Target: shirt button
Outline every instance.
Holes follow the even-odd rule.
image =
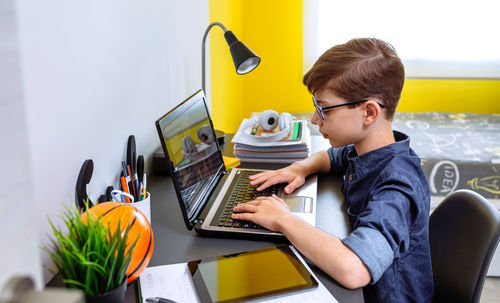
[[[352,179],[352,175],[349,175],[349,181],[353,180]]]

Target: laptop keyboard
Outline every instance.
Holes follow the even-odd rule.
[[[256,191],[256,187],[249,184],[250,180],[248,178],[249,175],[253,175],[261,171],[242,170],[235,185],[224,208],[220,214],[217,224],[220,227],[246,228],[259,229],[265,229],[265,228],[252,222],[239,220],[233,220],[231,216],[234,207],[239,203],[245,203],[253,200],[259,196],[270,196],[274,194],[280,197],[286,184],[277,184],[267,188],[262,191]]]
[[[192,185],[189,187],[181,191],[181,195],[183,199],[187,205],[191,206],[193,201],[193,200],[200,191],[200,189],[205,187],[209,180],[209,178],[206,178],[201,181]]]

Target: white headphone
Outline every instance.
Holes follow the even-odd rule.
[[[258,123],[264,130],[271,131],[275,129],[278,125],[280,130],[283,130],[290,126],[292,120],[292,115],[284,111],[280,116],[276,111],[272,110],[267,110],[263,112],[258,116]]]
[[[182,139],[182,150],[184,155],[195,153],[198,150],[194,141],[190,136],[187,136]]]
[[[210,144],[214,142],[214,135],[211,126],[207,124],[206,124],[202,126],[197,130],[197,135],[200,140],[206,144]]]
[[[203,142],[208,145],[214,143],[214,135],[212,131],[212,129],[210,125],[207,124],[202,126],[197,130],[197,135],[199,139]],[[182,140],[182,150],[185,155],[192,154],[198,152],[198,149],[195,142],[194,141],[191,136],[185,136]]]
[[[279,131],[275,133],[264,136],[254,136],[243,132],[244,136],[249,136],[262,142],[273,142],[281,140],[289,135],[291,131],[292,127],[293,118],[291,114],[286,112],[279,114],[273,110],[267,110],[261,113],[253,113],[251,118],[248,123],[249,123],[249,127],[253,128],[256,124],[266,131],[273,131],[277,127],[279,127]]]

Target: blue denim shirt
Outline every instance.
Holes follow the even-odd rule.
[[[370,272],[372,280],[363,290],[365,302],[431,302],[433,295],[433,280],[429,247],[428,226],[430,199],[428,185],[423,171],[420,166],[420,159],[409,146],[409,138],[405,134],[394,131],[395,143],[358,156],[353,145],[337,148],[330,148],[328,152],[331,162],[331,172],[344,175],[342,190],[346,199],[350,223],[353,231],[342,241],[359,256]]]

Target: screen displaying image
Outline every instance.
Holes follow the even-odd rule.
[[[164,143],[170,160],[174,168],[172,178],[181,191],[182,200],[188,217],[192,216],[197,208],[200,204],[209,184],[212,182],[223,165],[216,139],[205,104],[203,97],[194,97],[181,104],[158,122],[163,138]]]

